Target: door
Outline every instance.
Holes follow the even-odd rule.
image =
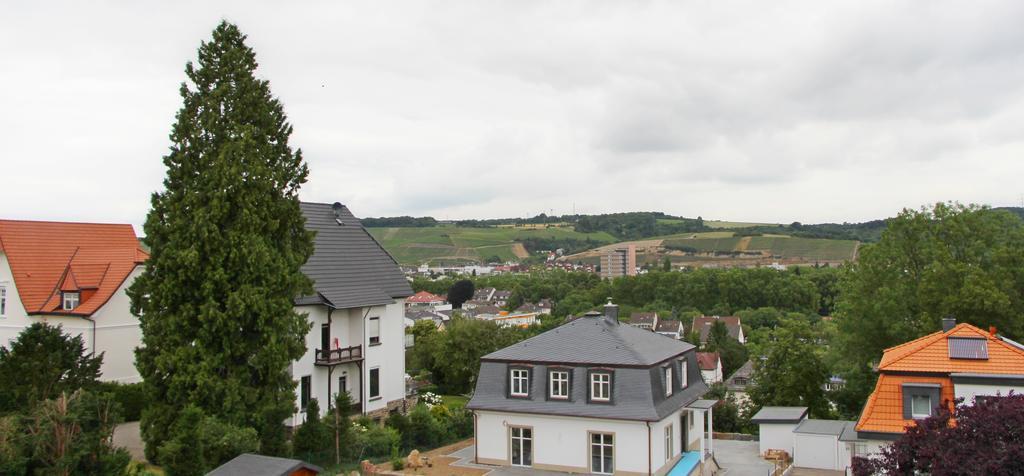
[[[322,324],[321,329],[321,348],[325,355],[330,348],[330,324]]]
[[[526,467],[532,466],[532,428],[511,427],[511,439],[510,443],[511,449],[511,465]]]
[[[689,426],[688,422],[689,412],[684,410],[681,414],[680,419],[681,437],[681,449],[684,453],[688,451],[688,446],[689,442],[688,435],[688,430]]]
[[[348,391],[347,380],[347,376],[340,376],[338,379],[338,391],[347,393]]]

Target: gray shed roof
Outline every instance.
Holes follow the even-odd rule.
[[[847,426],[854,426],[856,422],[848,421],[833,420],[805,419],[792,431],[795,433],[821,435],[840,436],[846,430]]]
[[[750,420],[754,423],[797,423],[805,417],[808,411],[808,407],[793,407],[767,406],[761,408]]]
[[[294,471],[303,468],[311,470],[317,473],[323,472],[322,468],[299,460],[259,455],[248,453],[243,453],[208,473],[207,476],[285,476],[290,474]]]
[[[306,229],[316,232],[314,253],[302,268],[303,272],[314,281],[313,287],[317,294],[296,299],[296,304],[324,304],[338,309],[390,304],[396,299],[410,296],[414,293],[397,263],[365,229],[356,217],[344,205],[339,205],[337,216],[331,204],[302,202],[300,207],[306,219]]]
[[[613,321],[603,316],[577,319],[534,337],[484,356],[481,361],[492,361],[607,365],[646,367],[666,360],[695,348],[692,344],[676,340],[666,336]]]

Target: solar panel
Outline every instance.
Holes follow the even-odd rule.
[[[988,360],[988,356],[987,339],[983,338],[953,337],[948,337],[948,352],[950,358],[961,359],[967,359]]]

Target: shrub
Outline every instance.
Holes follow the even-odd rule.
[[[393,457],[391,461],[392,469],[396,471],[400,471],[404,469],[404,465],[405,461],[400,457]]]
[[[395,429],[377,425],[373,425],[364,432],[357,433],[357,439],[359,444],[363,449],[364,456],[371,457],[383,457],[390,456],[399,447],[401,437]]]
[[[140,421],[143,411],[149,404],[149,399],[142,382],[136,383],[124,384],[116,382],[102,382],[98,384],[97,392],[101,392],[110,393],[114,399],[122,408],[124,421]]]
[[[316,452],[326,449],[330,446],[332,436],[331,431],[320,418],[318,403],[316,399],[310,399],[307,406],[306,413],[306,420],[296,431],[293,440],[293,452],[298,455]]]
[[[452,411],[448,424],[449,424],[450,431],[454,437],[460,439],[469,437],[473,435],[474,425],[472,412],[463,408],[459,408]]]
[[[419,396],[419,401],[431,406],[442,404],[443,402],[442,398],[438,395],[432,392],[422,392]]]
[[[0,474],[26,474],[28,461],[26,454],[26,445],[24,432],[19,423],[19,417],[15,416],[8,416],[6,417],[0,417]]]
[[[400,447],[403,449],[410,449],[414,446],[413,439],[413,435],[411,431],[411,424],[408,417],[400,413],[395,413],[388,417],[386,424],[387,427],[395,429],[400,435]]]
[[[413,445],[420,448],[433,448],[447,439],[447,430],[433,415],[426,405],[417,405],[414,410],[410,413],[410,428],[412,435]]]
[[[203,474],[242,453],[259,451],[259,439],[255,429],[241,427],[222,422],[214,417],[205,416],[199,408],[191,405],[183,410],[172,428],[173,435],[161,445],[158,452],[159,462],[169,476]]]

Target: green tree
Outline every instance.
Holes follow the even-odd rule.
[[[154,401],[141,419],[148,456],[168,438],[179,414],[189,404],[227,424],[257,429],[264,453],[281,454],[285,449],[283,420],[294,411],[294,384],[287,365],[305,352],[304,337],[310,327],[303,315],[294,311],[293,298],[311,293],[311,282],[299,270],[313,252],[312,233],[305,229],[297,192],[309,173],[300,153],[287,144],[292,131],[280,102],[271,95],[268,82],[255,78],[256,58],[237,26],[223,22],[213,32],[213,39],[200,45],[197,66],[189,62],[185,68],[188,81],[179,89],[184,102],[172,130],[170,153],[162,159],[167,168],[163,191],[154,194],[144,229],[151,253],[144,270],[129,290],[133,310],[140,318],[142,345],[136,352],[137,366]]]
[[[668,272],[672,270],[672,265],[670,257],[666,256],[663,261],[662,266],[662,270],[666,272]]]
[[[938,202],[934,207],[917,210],[905,210],[891,220],[878,243],[862,247],[857,262],[846,267],[841,276],[837,305],[838,349],[852,400],[863,402],[874,386],[871,364],[879,360],[884,349],[941,329],[941,319],[949,315],[983,328],[996,325],[1000,332],[1014,339],[1024,336],[1024,263],[1024,228],[1019,218],[1009,212],[982,207]]]
[[[480,365],[479,359],[484,355],[512,344],[520,340],[520,330],[513,328],[504,328],[491,321],[455,317],[449,321],[444,332],[440,332],[434,335],[436,342],[432,343],[433,357],[433,366],[430,370],[436,379],[436,383],[448,393],[466,393],[474,388]]]
[[[736,339],[730,336],[727,327],[724,322],[716,320],[709,331],[707,343],[705,347],[705,351],[710,352],[718,352],[722,363],[723,371],[723,375],[730,375],[747,361],[749,357],[747,349]]]
[[[755,348],[764,352],[765,359],[755,359],[753,381],[749,391],[750,398],[756,406],[807,406],[812,416],[820,418],[830,417],[830,406],[822,386],[828,377],[828,372],[821,355],[823,349],[817,344],[819,336],[806,321],[794,319],[784,319],[780,325],[771,331],[768,342]]]
[[[46,323],[36,322],[22,331],[8,347],[0,346],[0,396],[0,412],[16,411],[26,413],[39,402],[55,398],[64,392],[71,393],[78,389],[93,387],[99,377],[103,354],[92,356],[86,353],[82,337],[65,334],[60,326],[53,326]]]
[[[331,442],[331,437],[330,430],[321,419],[319,413],[319,406],[316,398],[311,398],[307,405],[305,422],[296,430],[293,439],[293,450],[296,455],[301,456],[326,450],[328,449]]]
[[[129,467],[130,456],[125,449],[112,447],[111,440],[115,426],[120,422],[119,407],[110,395],[79,390],[72,393],[62,393],[55,398],[41,402],[34,408],[27,421],[27,448],[31,448],[28,466],[34,474],[71,475],[110,475],[125,474]]]

